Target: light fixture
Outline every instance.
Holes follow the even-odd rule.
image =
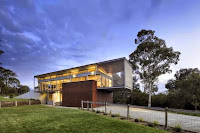
[[[91,75],[94,75],[94,72],[91,72]]]
[[[73,76],[74,77],[76,77],[75,73]]]

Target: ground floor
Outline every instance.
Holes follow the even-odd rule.
[[[35,92],[32,89],[31,91],[16,97],[16,98],[27,99],[38,99],[40,100],[42,104],[55,105],[59,105],[71,107],[81,107],[81,100],[87,101],[102,102],[107,102],[112,103],[113,101],[113,91],[109,89],[98,89],[97,86],[97,81],[93,80],[87,80],[89,81],[84,81],[67,83],[63,83],[62,86],[63,86],[62,90],[52,91],[49,90],[41,93]]]
[[[59,105],[71,107],[81,107],[81,100],[87,101],[102,102],[108,102],[112,103],[113,101],[113,93],[112,91],[100,90],[97,89],[97,82],[93,80],[89,80],[87,81],[77,82],[67,83],[62,85],[63,87],[62,91],[48,92],[46,94],[46,104],[55,105]]]

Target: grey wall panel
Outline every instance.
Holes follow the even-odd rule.
[[[132,76],[133,70],[131,66],[127,60],[125,58],[124,62],[124,66],[125,76],[125,86],[126,88],[131,89],[133,88],[133,77]]]

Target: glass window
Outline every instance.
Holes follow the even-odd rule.
[[[101,87],[101,75],[89,75],[88,78],[88,80],[96,80],[97,82],[97,87]]]
[[[64,83],[66,83],[70,82],[70,79],[64,79]]]
[[[56,78],[56,75],[50,77],[52,78],[50,79],[55,78]]]
[[[105,77],[102,77],[102,87],[106,87],[106,81]]]
[[[63,80],[57,80],[57,90],[62,90],[62,86]]]
[[[77,77],[73,78],[72,77],[71,82],[78,82],[79,80],[79,78]]]
[[[86,81],[86,77],[79,77],[79,81]]]
[[[69,76],[70,74],[71,73],[67,73],[63,74],[63,76]]]

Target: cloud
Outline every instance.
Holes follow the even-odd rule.
[[[145,0],[138,0],[134,1],[130,0],[116,0],[104,0],[96,1],[92,0],[76,1],[65,0],[57,1],[21,0],[11,0],[9,1],[0,1],[0,31],[1,47],[5,52],[1,59],[4,66],[17,72],[22,84],[27,84],[31,87],[33,87],[33,76],[35,75],[67,68],[119,57],[123,56],[127,56],[134,50],[136,46],[133,41],[139,30],[147,27],[151,29],[155,27],[150,25],[153,19],[156,24],[155,28],[164,24],[162,16],[155,16],[165,9],[168,9],[169,2],[165,2],[158,0],[147,1]],[[167,36],[168,41],[172,41],[172,39]]]

